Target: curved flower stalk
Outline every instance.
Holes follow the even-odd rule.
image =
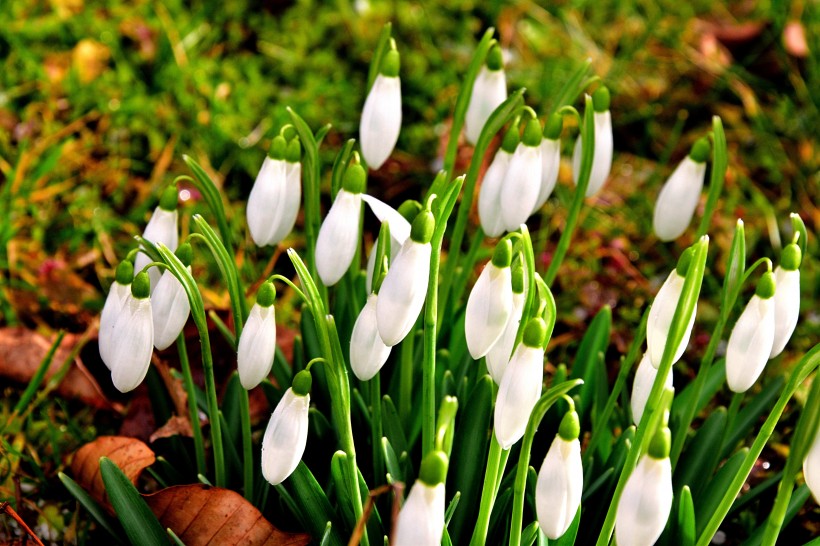
[[[616,541],[619,546],[652,546],[660,536],[664,529],[672,506],[673,496],[671,464],[669,457],[671,438],[670,430],[664,424],[657,432],[650,443],[647,453],[641,458],[626,484],[618,504],[615,523],[615,531]]]
[[[808,451],[805,459],[803,463],[803,472],[805,481],[814,498],[816,503],[820,504],[820,433],[815,432],[814,439]],[[818,381],[816,375],[814,381]]]
[[[388,271],[380,290],[376,308],[377,325],[379,333],[385,345],[394,346],[403,340],[411,330],[423,306],[428,286],[431,254],[431,241],[436,221],[428,206],[414,218],[409,239],[404,243]]]
[[[523,436],[530,415],[541,394],[543,374],[544,345],[546,338],[546,324],[542,318],[534,318],[528,322],[521,342],[516,349],[503,375],[497,396],[494,417],[495,436],[502,448],[506,451]]]
[[[484,175],[479,192],[478,203],[478,212],[481,225],[486,235],[490,237],[497,237],[504,233],[505,227],[501,211],[501,192],[510,162],[519,143],[519,136],[517,127],[511,126],[505,134],[501,145]]]
[[[159,205],[155,210],[144,231],[143,238],[155,244],[164,243],[172,252],[177,249],[179,236],[177,227],[178,219],[177,205],[178,201],[178,193],[176,184],[172,184],[165,189],[160,199]],[[142,271],[150,262],[149,256],[142,252],[138,252],[133,268],[137,272]],[[150,280],[151,290],[155,289],[162,272],[156,268],[150,268],[148,272]]]
[[[512,305],[511,312],[503,333],[486,355],[486,363],[488,371],[496,384],[500,385],[505,370],[513,351],[518,330],[522,317],[526,301],[526,286],[524,269],[519,262],[512,270],[511,280],[512,290]]]
[[[411,227],[409,220],[415,217],[422,206],[416,201],[408,200],[400,206],[398,211],[387,204],[374,197],[367,194],[362,194],[362,200],[367,203],[374,214],[382,223],[387,222],[390,229],[390,261],[394,260],[401,247],[410,235]],[[366,274],[366,290],[368,294],[372,292],[373,276],[375,269],[375,244],[368,256]]]
[[[510,267],[512,256],[512,245],[509,239],[505,238],[498,243],[491,261],[484,268],[471,292],[466,306],[465,331],[467,345],[472,358],[478,359],[486,355],[504,333],[512,312],[513,296]]]
[[[780,264],[775,268],[774,275],[777,289],[774,296],[775,316],[775,327],[773,345],[769,358],[774,358],[782,352],[789,340],[796,326],[800,309],[800,273],[799,269],[802,257],[800,247],[795,243],[791,243],[784,249]]]
[[[543,462],[537,478],[535,498],[538,523],[548,538],[554,540],[564,535],[574,519],[581,502],[583,486],[583,474],[580,443],[578,438],[580,434],[580,424],[578,414],[572,409],[563,418],[558,431]]]
[[[114,281],[107,296],[100,318],[98,345],[101,358],[107,368],[111,369],[111,346],[115,343],[114,326],[131,291],[131,285],[134,275],[134,267],[130,259],[125,259],[117,267]]]
[[[263,477],[273,485],[278,485],[290,476],[297,466],[303,455],[306,447],[310,398],[312,379],[310,374],[306,369],[296,374],[291,387],[285,393],[273,412],[263,437],[261,463]]]
[[[362,202],[362,195],[365,185],[366,174],[361,164],[353,163],[347,167],[342,185],[327,216],[321,226],[317,240],[315,260],[318,274],[324,284],[330,286],[336,284],[350,267],[358,246],[360,221]]]
[[[657,294],[651,308],[647,324],[647,343],[650,362],[657,369],[661,362],[667,339],[677,305],[682,292],[686,275],[692,255],[692,249],[687,249],[682,254],[675,269],[669,275]],[[697,311],[696,305],[692,315],[679,345],[675,351],[672,361],[673,364],[680,359],[688,344]]]
[[[488,52],[485,63],[476,77],[466,114],[464,125],[465,137],[470,144],[475,145],[487,120],[492,113],[507,97],[507,89],[501,48],[496,43]]]
[[[147,272],[139,272],[133,280],[130,291],[126,296],[113,327],[113,335],[117,337],[109,344],[109,366],[112,376],[112,382],[119,391],[124,393],[133,390],[143,381],[150,365],[154,342],[154,334],[150,296],[150,280]]]
[[[241,386],[247,390],[253,389],[269,374],[274,361],[276,346],[276,330],[274,301],[276,294],[275,288],[271,282],[266,281],[259,288],[255,305],[253,306],[240,336],[237,351],[237,367]]]
[[[689,155],[684,158],[665,183],[658,196],[655,206],[653,220],[653,229],[658,238],[662,241],[671,241],[681,236],[691,222],[703,188],[706,170],[706,161],[710,152],[709,141],[705,138],[700,138],[693,145]]]
[[[384,344],[378,332],[376,311],[379,294],[371,293],[355,322],[351,336],[350,349],[350,365],[357,378],[363,381],[371,380],[384,365],[391,352],[391,347]]]
[[[432,451],[423,459],[418,478],[414,484],[398,515],[395,525],[394,536],[391,542],[392,546],[416,546],[440,544],[445,524],[444,518],[445,512],[445,484],[448,462],[447,456],[441,451]]]
[[[541,156],[541,139],[542,129],[538,120],[534,118],[528,121],[524,130],[522,140],[518,145],[507,169],[500,192],[501,214],[505,229],[509,231],[515,231],[521,224],[526,222],[534,209],[540,194],[542,161]]]
[[[360,138],[362,153],[369,167],[373,169],[379,169],[391,154],[396,144],[401,127],[402,113],[401,85],[399,76],[400,57],[398,52],[395,48],[395,44],[391,39],[391,49],[384,54],[378,74],[369,92],[363,108],[360,124]]]
[[[766,271],[759,282],[756,291],[742,313],[731,332],[726,350],[726,380],[731,391],[738,393],[744,392],[750,388],[761,374],[772,351],[775,328],[775,277],[771,271]]]
[[[185,290],[174,274],[168,270],[164,270],[152,295],[152,316],[154,332],[154,345],[159,351],[167,348],[177,339],[186,323],[190,314],[190,304]],[[192,249],[190,243],[183,243],[176,251],[177,256],[190,273],[192,258]]]
[[[265,159],[255,181],[248,199],[246,214],[249,230],[254,243],[260,246],[275,245],[289,235],[295,224],[301,198],[301,145],[298,137],[293,138],[289,143],[281,133],[274,138],[268,155]]]
[[[557,113],[553,113],[547,121],[541,143],[541,157],[542,161],[541,176],[541,182],[537,201],[532,212],[534,213],[544,205],[554,189],[557,181],[560,169],[560,154],[561,150],[560,135],[563,128],[563,119],[561,115]]]
[[[633,419],[636,426],[640,423],[647,401],[658,373],[658,369],[651,364],[648,354],[645,352],[637,368],[634,380],[630,403]],[[673,388],[673,380],[671,366],[665,381],[665,388],[669,389]]]
[[[610,173],[611,169],[613,153],[613,138],[611,116],[609,109],[610,101],[610,95],[607,87],[601,86],[592,95],[594,111],[594,155],[592,169],[586,193],[587,198],[594,195],[602,188]],[[582,152],[582,142],[580,134],[576,141],[573,153],[573,181],[577,186],[580,171]]]

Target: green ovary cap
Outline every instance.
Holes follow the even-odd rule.
[[[546,337],[546,324],[542,318],[536,317],[537,318],[530,319],[526,326],[523,336],[523,342],[526,346],[536,348],[543,347]]]
[[[133,296],[138,299],[144,299],[149,297],[150,293],[150,279],[147,273],[145,271],[138,273],[131,283],[131,291]]]
[[[297,132],[295,128],[292,124],[285,124],[280,130],[280,135],[287,141],[289,141],[297,135]]]
[[[487,55],[485,63],[488,69],[493,71],[497,71],[503,69],[503,57],[501,48],[498,44],[494,44],[490,49]]]
[[[647,451],[648,455],[655,459],[661,460],[669,457],[671,442],[671,433],[669,427],[663,426],[657,430],[650,443]]]
[[[130,260],[126,259],[119,263],[116,269],[115,277],[115,281],[121,285],[126,285],[131,284],[134,276],[134,265]]]
[[[542,128],[538,119],[530,119],[527,124],[524,130],[522,141],[526,146],[533,147],[539,146],[541,142]]]
[[[610,92],[606,86],[601,86],[592,94],[593,105],[594,111],[600,113],[608,111],[610,107]]]
[[[802,252],[798,244],[792,243],[784,248],[781,257],[781,265],[785,270],[792,271],[799,269],[802,259]]]
[[[773,297],[775,293],[776,285],[774,274],[770,271],[768,271],[763,274],[758,282],[756,289],[755,294],[761,298],[766,299]]]
[[[552,140],[556,140],[559,138],[563,128],[563,117],[557,113],[553,113],[547,120],[544,130],[543,137]]]
[[[284,160],[287,152],[287,143],[284,137],[278,134],[273,140],[270,148],[268,154],[271,159],[280,160]]]
[[[406,220],[411,223],[421,211],[423,207],[417,200],[408,199],[401,204],[398,209],[398,213]]]
[[[257,293],[257,304],[261,306],[266,308],[271,306],[274,302],[276,295],[276,291],[273,283],[269,282],[264,282],[260,287]]]
[[[710,144],[708,138],[702,137],[696,140],[691,149],[689,156],[694,162],[702,163],[707,160],[710,152]]]
[[[174,211],[177,209],[178,199],[178,190],[176,184],[171,184],[164,190],[161,196],[159,205],[163,210],[170,211]]]
[[[435,225],[435,218],[431,211],[425,209],[418,214],[414,220],[411,227],[411,239],[418,243],[427,244],[431,241]]]
[[[350,163],[345,172],[342,184],[343,189],[348,192],[355,194],[359,194],[364,191],[366,182],[366,173],[363,167],[357,163]]]
[[[524,269],[522,264],[519,262],[512,268],[511,279],[512,285],[512,289],[514,293],[520,294],[524,292]]]
[[[520,139],[518,129],[515,125],[512,125],[507,131],[504,136],[502,142],[501,148],[506,152],[512,154],[515,150],[519,143]]]
[[[296,395],[305,396],[309,394],[312,384],[312,377],[309,371],[303,370],[296,374],[292,382],[291,388]]]
[[[429,486],[435,486],[445,481],[448,468],[448,458],[442,451],[434,450],[429,453],[422,461],[419,473],[419,480]]]
[[[391,49],[385,53],[381,61],[380,72],[383,75],[387,77],[398,77],[400,65],[400,56],[397,50]]]
[[[510,266],[512,258],[512,244],[509,239],[504,238],[496,246],[492,259],[492,264],[498,268],[505,268]]]
[[[678,261],[676,268],[677,274],[682,277],[685,277],[688,271],[688,268],[692,258],[694,251],[692,247],[689,247],[682,253]]]
[[[580,423],[578,414],[573,410],[567,412],[562,419],[559,428],[558,434],[563,440],[570,441],[578,439],[580,435]]]
[[[286,151],[285,156],[286,161],[290,163],[299,163],[301,156],[301,144],[298,137],[293,139],[288,143]]]
[[[186,242],[181,244],[176,250],[175,254],[183,264],[186,267],[191,265],[193,254],[192,248],[190,244]]]

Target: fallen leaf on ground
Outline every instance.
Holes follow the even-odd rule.
[[[182,417],[175,415],[170,418],[164,425],[151,434],[149,441],[152,443],[158,439],[179,435],[190,437],[193,436],[191,425],[189,421],[186,417]]]

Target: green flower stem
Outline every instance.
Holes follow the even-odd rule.
[[[622,469],[600,533],[596,545],[601,546],[608,545],[614,528],[616,511],[623,490],[630,475],[637,463],[640,455],[645,449],[645,444],[651,437],[650,426],[658,420],[655,414],[662,406],[665,387],[665,380],[672,366],[674,354],[682,339],[695,308],[702,284],[708,250],[708,237],[703,237],[691,247],[694,251],[686,276],[680,298],[677,304],[656,378],[646,404],[644,412],[635,433],[635,437],[629,449],[626,460]]]
[[[549,115],[561,108],[565,105],[573,103],[582,90],[586,88],[593,78],[597,78],[596,75],[586,81],[584,79],[593,61],[588,57],[582,64],[570,77],[562,87],[554,100],[551,101]]]
[[[412,400],[414,365],[414,348],[416,327],[414,326],[410,334],[401,342],[399,350],[399,386],[398,409],[400,419],[402,423],[408,423],[412,409]]]
[[[509,450],[503,450],[495,437],[494,430],[491,430],[491,442],[485,474],[478,517],[469,546],[485,546],[489,527],[490,517],[500,483],[509,454]]]
[[[383,27],[373,54],[369,69],[367,85],[367,91],[369,92],[377,76],[378,76],[382,58],[386,51],[388,51],[392,32],[392,22],[387,22]]]
[[[532,445],[535,434],[544,416],[552,405],[575,387],[584,383],[581,379],[574,379],[554,386],[541,396],[535,406],[529,419],[523,439],[515,476],[514,491],[509,544],[513,546],[520,546],[523,526],[523,513],[526,484]]]
[[[717,508],[712,514],[698,540],[696,546],[707,546],[711,541],[723,520],[730,509],[763,449],[774,431],[777,423],[791,398],[799,387],[806,379],[820,364],[820,344],[817,344],[802,358],[793,371],[777,402],[764,423],[744,459],[739,471],[726,490]]]
[[[197,473],[204,475],[207,471],[206,466],[204,444],[200,425],[196,400],[196,393],[190,365],[188,357],[184,334],[181,332],[177,340],[177,347],[183,375],[183,381],[187,396],[188,411],[192,429],[197,467]]]
[[[370,393],[371,405],[371,437],[373,464],[374,481],[373,486],[381,485],[385,478],[385,470],[381,447],[381,439],[383,435],[383,430],[381,412],[381,397],[380,372],[377,372],[368,385]]]
[[[485,235],[480,225],[478,225],[473,234],[469,249],[459,270],[453,285],[452,296],[455,302],[460,301],[467,287],[468,282],[473,272]],[[456,305],[451,305],[446,308],[441,309],[440,323],[442,324],[442,334],[444,334],[452,323],[452,316],[456,310]]]
[[[582,123],[581,137],[582,149],[580,170],[574,196],[565,225],[550,264],[544,277],[545,282],[549,287],[553,284],[561,264],[569,248],[572,237],[578,223],[581,210],[584,202],[589,181],[591,175],[595,144],[593,108],[591,96],[587,95],[585,99],[585,108]]]
[[[224,206],[222,199],[222,194],[206,172],[194,159],[187,155],[183,155],[183,159],[189,167],[194,172],[194,178],[186,177],[177,177],[177,180],[187,180],[193,183],[201,193],[211,211],[214,215],[217,223],[218,229],[225,247],[231,256],[235,255],[232,243],[231,231],[228,224]]]
[[[703,216],[699,225],[696,236],[699,238],[706,234],[710,225],[712,216],[717,206],[717,202],[722,189],[728,164],[727,144],[722,122],[719,116],[713,116],[712,120],[713,124],[713,129],[712,133],[713,141],[712,169],[710,177],[710,184]]]
[[[253,502],[254,465],[254,461],[252,449],[251,426],[249,402],[249,395],[247,390],[243,388],[239,388],[240,396],[240,411],[242,431],[243,465],[244,498],[250,502]]]
[[[727,415],[726,424],[724,428],[724,432],[723,443],[725,444],[726,439],[734,426],[734,423],[746,393],[734,393],[731,400]]]

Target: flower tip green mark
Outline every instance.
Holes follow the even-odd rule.
[[[497,244],[492,257],[492,264],[498,268],[509,268],[512,260],[512,244],[510,240],[505,238],[503,239]]]
[[[756,287],[756,295],[764,299],[772,298],[775,294],[776,283],[774,274],[770,271],[768,271],[763,274]]]
[[[542,347],[546,339],[546,323],[542,318],[538,317],[529,320],[523,335],[523,343],[529,347]]]
[[[610,107],[610,93],[608,88],[602,85],[592,94],[592,98],[594,111],[600,113],[608,111]]]
[[[446,476],[449,462],[447,457],[444,452],[436,450],[431,452],[423,459],[419,474],[419,479],[427,485],[432,486],[442,483],[446,480]]]
[[[145,272],[139,272],[135,277],[131,285],[131,291],[133,296],[138,299],[144,299],[149,297],[150,293],[150,280],[148,274]]]
[[[497,71],[503,69],[503,55],[501,47],[496,43],[490,49],[487,55],[485,63],[488,69],[493,71]]]
[[[380,66],[380,73],[387,77],[398,77],[400,66],[400,56],[393,43],[393,48],[385,53]]]
[[[580,421],[577,412],[573,409],[565,414],[560,424],[558,433],[561,438],[567,441],[576,440],[580,435]]]
[[[689,155],[692,160],[698,163],[704,163],[708,159],[710,152],[710,144],[708,138],[704,137],[700,137],[693,145]]]
[[[309,371],[303,370],[298,372],[294,378],[292,384],[292,388],[295,394],[302,396],[306,396],[310,392],[312,385],[312,377]]]
[[[178,192],[176,184],[170,184],[162,193],[159,206],[164,210],[169,211],[175,211],[177,207],[178,201]]]

